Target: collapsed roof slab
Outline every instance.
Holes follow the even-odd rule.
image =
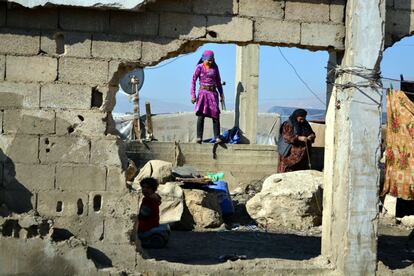
[[[103,0],[99,1],[89,0],[17,0],[13,1],[7,1],[17,3],[25,7],[31,8],[39,6],[54,5],[72,6],[85,7],[96,8],[115,9],[130,10],[134,10],[138,9],[143,5],[152,1],[150,0],[126,0],[122,1],[110,0]]]

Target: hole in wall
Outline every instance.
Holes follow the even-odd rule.
[[[213,38],[217,38],[217,33],[213,31],[209,31],[208,34],[209,36]]]
[[[65,229],[58,228],[54,228],[51,237],[53,241],[57,242],[67,240],[71,237],[74,236],[71,232]]]
[[[30,238],[37,237],[39,233],[38,234],[38,230],[39,230],[37,225],[34,225],[30,226],[27,230],[27,238]]]
[[[102,106],[103,102],[103,96],[102,92],[98,91],[96,87],[92,88],[92,94],[91,107],[95,107],[100,108]]]
[[[95,195],[93,199],[93,208],[95,212],[96,212],[100,211],[102,202],[102,198],[101,195]]]
[[[74,132],[75,128],[71,126],[70,125],[67,129],[67,130],[69,134]]]
[[[82,199],[78,199],[77,204],[77,215],[82,215],[84,210],[84,207]]]
[[[50,152],[50,149],[48,148],[47,147],[45,151],[48,153]]]
[[[80,121],[84,121],[84,117],[82,115],[78,115],[78,117]]]
[[[56,208],[56,212],[62,212],[63,210],[63,202],[61,201],[57,201]]]
[[[49,139],[47,137],[45,140],[45,144],[48,145],[49,143]]]
[[[65,48],[64,35],[62,33],[58,33],[54,35],[54,37],[56,45],[56,54],[61,55],[65,53]]]

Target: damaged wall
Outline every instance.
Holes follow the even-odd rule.
[[[56,227],[64,228],[106,254],[115,265],[133,268],[137,260],[134,247],[130,245],[129,232],[132,228],[131,216],[137,212],[138,197],[126,189],[123,171],[125,164],[124,144],[112,134],[111,112],[113,108],[119,79],[130,67],[155,65],[165,59],[194,50],[203,43],[255,43],[325,50],[329,48],[344,50],[344,0],[297,1],[201,0],[160,0],[145,6],[145,10],[139,12],[100,10],[64,7],[28,9],[14,4],[0,3],[0,202],[7,216],[7,209],[19,214],[34,209],[42,216],[54,218]],[[389,44],[413,31],[413,5],[408,1],[389,1],[389,18],[388,29]]]

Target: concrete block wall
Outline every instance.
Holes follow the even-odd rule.
[[[405,37],[414,34],[414,2],[410,0],[387,0],[386,3],[387,5],[386,10],[385,39],[385,43],[386,47],[390,47],[396,42]]]

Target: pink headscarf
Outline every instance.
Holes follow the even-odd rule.
[[[201,58],[204,62],[204,60],[208,60],[210,59],[214,60],[214,52],[210,50],[205,50]]]

